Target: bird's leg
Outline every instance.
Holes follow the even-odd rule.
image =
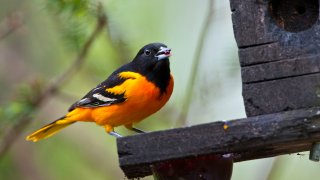
[[[146,133],[146,132],[136,128],[132,127],[132,129],[131,130],[138,133]]]
[[[123,136],[115,132],[113,127],[109,125],[106,125],[104,126],[106,131],[108,134],[117,138],[121,137]]]
[[[146,132],[141,130],[137,128],[134,128],[132,125],[132,124],[128,125],[125,125],[126,128],[137,133],[146,133]]]
[[[113,131],[109,132],[108,134],[117,138],[123,137],[123,136]]]

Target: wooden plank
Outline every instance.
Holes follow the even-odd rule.
[[[263,1],[249,0],[245,3],[241,0],[231,0],[230,2],[232,14],[233,28],[235,37],[238,47],[254,46],[267,43],[276,41],[272,34],[268,33],[269,22],[270,22],[266,14],[268,7],[268,3]]]
[[[248,48],[240,48],[238,53],[239,55],[240,64],[242,67],[247,66],[264,63],[282,60],[287,59],[297,58],[298,57],[306,54],[306,52],[301,48],[292,48],[282,46],[279,42],[271,42],[273,43],[269,43],[261,45]]]
[[[320,22],[318,21],[313,22],[313,19],[320,15],[314,10],[313,6],[319,6],[319,4],[311,5],[309,3],[318,3],[318,1],[306,2],[300,0],[296,3],[304,3],[306,10],[305,14],[300,14],[294,17],[285,17],[290,21],[295,18],[297,22],[290,22],[294,28],[309,24],[313,24],[312,26],[308,25],[306,30],[300,31],[294,33],[286,30],[278,24],[278,19],[271,14],[269,7],[269,1],[255,0],[242,1],[240,0],[230,0],[231,7],[233,26],[236,41],[239,48],[239,57],[241,66],[253,65],[256,64],[295,58],[299,56],[313,55],[320,54],[320,34],[318,33],[320,30]],[[295,6],[294,4],[299,0],[292,0],[287,2],[290,8],[283,8],[280,10],[289,11],[283,13],[294,14]]]
[[[290,78],[267,81],[257,83],[249,84],[243,84],[243,95],[247,116],[254,116],[279,112],[284,111],[292,110],[296,109],[320,106],[320,73],[314,74],[294,77]]]
[[[302,151],[309,150],[312,142],[320,141],[320,108],[313,108],[309,109],[297,110],[273,114],[259,116],[225,122],[216,122],[188,127],[155,132],[120,138],[117,139],[118,150],[120,166],[128,178],[147,176],[151,174],[150,165],[165,161],[183,158],[195,157],[200,155],[233,153],[235,157],[236,162],[252,159],[270,157],[283,154],[288,154]]]
[[[232,175],[233,163],[233,156],[229,154],[224,156],[222,155],[204,155],[195,157],[179,159],[167,161],[155,164],[153,164],[151,168],[152,170],[154,179],[159,180],[230,180]]]
[[[245,84],[258,82],[277,79],[304,75],[316,73],[320,72],[320,53],[319,56],[313,56],[303,57],[292,59],[284,60],[268,63],[249,66],[243,67],[241,68],[242,80]]]
[[[311,27],[316,23],[319,17],[319,0],[307,0],[309,1],[301,0],[270,0],[266,2],[268,2],[269,16],[271,16],[276,24],[282,29],[286,31],[296,33],[308,30]]]
[[[320,72],[320,34],[319,7],[319,0],[304,1],[300,0],[267,1],[259,0],[250,0],[246,1],[236,0],[230,0],[234,32],[236,41],[239,48],[239,57],[241,68],[243,87],[243,95],[248,116],[253,116],[315,106],[320,105],[319,80],[315,77],[308,82],[309,76],[301,77],[300,76],[315,74]],[[282,79],[288,78],[288,80]]]

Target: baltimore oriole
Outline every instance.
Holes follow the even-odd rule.
[[[43,127],[26,137],[26,140],[35,141],[50,137],[62,129],[78,121],[87,122],[94,122],[99,125],[104,127],[108,134],[118,137],[122,137],[118,133],[114,132],[114,127],[122,125],[131,130],[138,132],[144,132],[133,127],[133,125],[159,110],[168,100],[172,94],[174,82],[170,70],[169,58],[171,55],[171,50],[166,45],[159,43],[153,43],[147,45],[140,49],[135,58],[129,63],[122,66],[111,74],[108,78],[86,94],[83,98],[72,105],[66,115]]]

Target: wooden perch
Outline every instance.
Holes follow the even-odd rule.
[[[234,33],[239,50],[239,57],[241,69],[244,104],[248,118],[229,121],[223,121],[182,128],[156,132],[121,138],[117,139],[120,165],[127,177],[141,177],[152,174],[151,168],[155,176],[160,173],[166,174],[182,170],[182,174],[190,173],[190,169],[186,170],[190,163],[200,165],[191,169],[191,176],[186,175],[184,179],[195,179],[195,175],[205,175],[199,171],[205,163],[206,173],[210,168],[214,170],[206,177],[213,177],[232,168],[232,161],[223,159],[221,155],[232,153],[234,162],[270,157],[310,150],[310,160],[320,161],[320,45],[319,0],[306,1],[298,0],[273,0],[265,1],[251,0],[247,1],[235,0],[230,0]],[[226,164],[223,168],[210,166],[217,162],[210,159],[217,159]],[[163,179],[170,179],[165,175]],[[223,179],[230,179],[229,175]]]
[[[150,166],[164,161],[198,156],[212,154],[219,154],[234,153],[234,162],[270,157],[278,155],[294,153],[310,150],[312,143],[320,140],[320,107],[315,108],[305,109],[291,111],[228,121],[222,121],[188,127],[131,136],[117,139],[120,166],[128,178],[148,176],[152,174]]]

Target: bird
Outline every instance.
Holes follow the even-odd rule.
[[[140,133],[145,132],[132,126],[161,109],[168,101],[173,91],[174,83],[173,77],[170,70],[170,65],[169,58],[172,54],[170,49],[165,44],[159,43],[150,43],[141,48],[131,62],[123,65],[112,73],[107,79],[99,84],[78,101],[72,104],[65,115],[49,124],[46,125],[26,137],[26,140],[35,142],[50,137],[66,127],[77,122],[93,122],[100,126],[104,127],[105,131],[109,134],[118,138],[123,136],[114,131],[114,128],[123,125],[128,129]]]

